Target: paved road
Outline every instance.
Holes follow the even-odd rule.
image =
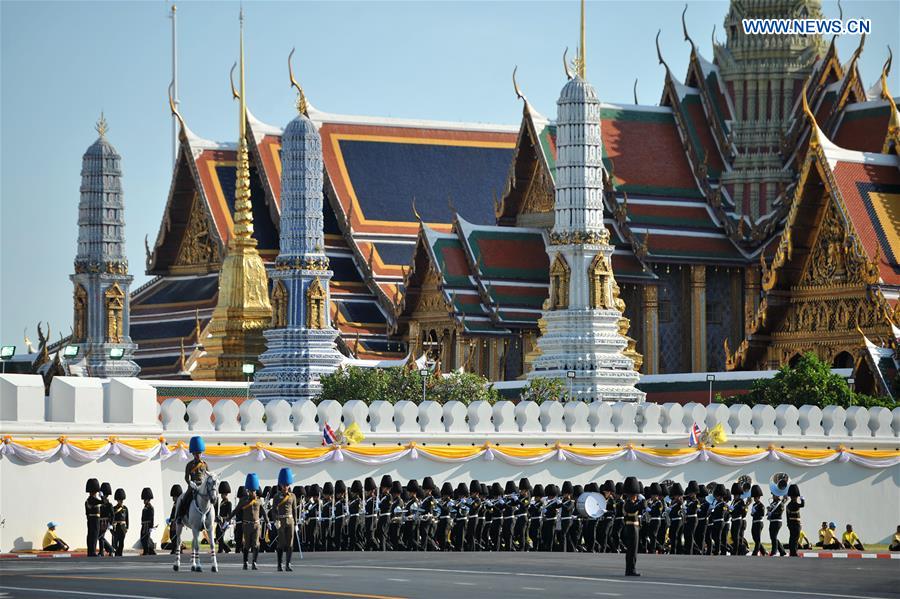
[[[92,596],[107,599],[245,598],[262,599],[283,596],[372,599],[416,598],[431,599],[525,598],[637,597],[653,599],[724,597],[735,599],[900,598],[900,561],[883,559],[853,560],[726,557],[639,556],[640,579],[623,577],[623,557],[614,555],[482,553],[475,554],[397,553],[330,554],[318,553],[296,561],[294,573],[276,573],[274,553],[260,555],[260,571],[242,572],[238,556],[228,555],[220,560],[220,573],[209,573],[209,556],[203,556],[204,573],[173,572],[169,555],[152,558],[128,557],[115,559],[11,560],[0,562],[0,597],[79,599]]]

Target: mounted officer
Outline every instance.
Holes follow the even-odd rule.
[[[202,481],[208,470],[208,466],[201,456],[205,449],[205,443],[202,437],[195,436],[190,439],[189,446],[190,453],[193,454],[193,459],[185,466],[185,480],[187,483],[187,489],[180,499],[176,516],[176,520],[183,518],[187,513],[196,488]]]

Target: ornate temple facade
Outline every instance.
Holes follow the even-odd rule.
[[[281,399],[291,402],[315,397],[321,391],[320,376],[332,372],[340,365],[342,358],[335,345],[338,331],[333,328],[329,309],[330,283],[332,276],[325,253],[323,214],[323,167],[321,138],[314,124],[305,113],[308,107],[299,85],[298,116],[288,124],[283,134],[281,154],[282,159],[280,252],[271,273],[273,310],[272,328],[265,332],[269,349],[259,357],[265,367],[257,375],[251,387],[251,393],[263,402]]]
[[[833,364],[861,366],[870,345],[888,346],[900,296],[898,221],[895,206],[897,111],[884,79],[867,89],[857,67],[863,44],[845,63],[839,59],[833,39],[745,36],[739,22],[742,17],[815,17],[822,13],[819,0],[733,2],[724,20],[725,42],[714,40],[709,61],[690,35],[689,14],[682,17],[690,64],[682,78],[672,73],[658,47],[664,86],[658,104],[613,104],[598,96],[603,225],[609,233],[609,261],[625,312],[618,331],[626,337],[626,354],[644,374],[658,374],[776,367],[811,349]],[[561,184],[560,122],[546,117],[516,88],[523,107],[519,127],[334,115],[309,106],[307,113],[322,138],[324,251],[332,271],[330,312],[339,350],[347,356],[373,359],[428,355],[444,370],[467,368],[497,381],[524,378],[542,354],[537,341],[549,326],[541,309],[567,268],[548,259]],[[202,355],[228,241],[232,235],[237,145],[204,140],[185,127],[159,236],[147,248],[147,272],[155,277],[134,294],[132,328],[144,377],[187,377]],[[281,129],[260,122],[246,112],[253,236],[267,266],[278,256],[281,224]],[[835,250],[813,252],[796,243],[815,243],[824,227],[848,248],[843,271],[869,274],[852,279],[823,276],[817,292],[796,276]],[[846,206],[833,214],[812,208],[814,191],[823,185]],[[818,149],[810,152],[811,122],[803,111],[801,93],[807,80],[806,99],[820,133]],[[850,290],[856,294],[842,306],[824,307]],[[878,309],[863,320],[856,313],[873,303]],[[827,311],[828,315],[828,337],[819,328]],[[804,318],[789,316],[805,302]],[[791,331],[778,330],[784,314]],[[273,305],[279,288],[268,286]]]
[[[74,285],[73,298],[74,311],[72,331],[69,343],[79,347],[77,362],[84,375],[99,377],[136,376],[141,369],[132,359],[136,346],[129,335],[130,319],[130,285],[132,281],[125,252],[125,222],[124,199],[121,182],[121,157],[106,138],[107,124],[102,114],[96,127],[99,137],[86,151],[83,158],[79,220],[78,249],[74,264],[75,273],[69,277]],[[46,342],[42,351],[47,352]]]

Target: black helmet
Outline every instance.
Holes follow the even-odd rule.
[[[350,489],[350,493],[358,496],[363,494],[363,484],[359,479],[355,479],[351,484]]]
[[[564,495],[571,495],[573,492],[573,486],[571,481],[567,480],[562,483],[561,494]]]
[[[219,483],[218,490],[219,494],[224,494],[231,493],[231,490],[229,482],[225,480],[224,480]]]
[[[546,496],[550,498],[556,498],[559,494],[556,484],[548,484],[545,490]]]
[[[298,498],[306,496],[305,495],[305,490],[304,486],[300,485],[295,485],[292,490],[293,494]]]
[[[406,489],[407,491],[411,493],[415,493],[419,488],[419,484],[417,480],[415,479],[411,479],[407,482]]]
[[[699,493],[699,489],[698,484],[696,480],[692,480],[688,482],[686,490],[686,495],[690,495]]]
[[[126,494],[124,489],[120,488],[118,488],[117,490],[116,488],[114,495],[114,499],[117,501],[122,500],[123,502],[126,498]]]
[[[706,485],[702,484],[699,484],[697,488],[697,494],[700,496],[706,496],[707,494],[707,489]]]
[[[725,486],[720,483],[716,484],[713,492],[713,496],[717,498],[724,498],[726,491]]]
[[[148,487],[144,487],[142,491],[141,496],[141,500],[152,500],[153,496],[152,489]]]
[[[579,496],[584,492],[583,486],[581,485],[574,485],[573,490],[572,496],[577,498]]]
[[[488,488],[486,484],[484,483],[480,483],[480,492],[483,497],[488,497]]]
[[[661,486],[656,482],[652,482],[654,483],[650,484],[648,494],[652,496],[657,496],[664,495]]]
[[[309,487],[307,494],[308,497],[317,498],[320,496],[321,491],[319,486],[316,482]]]
[[[763,492],[761,488],[758,484],[754,484],[751,488],[750,493],[752,498],[759,498],[763,497]]]
[[[327,481],[322,485],[321,492],[322,496],[334,496],[334,486],[331,481]]]
[[[179,497],[183,494],[183,490],[180,484],[174,484],[170,490],[170,496],[174,499]]]
[[[377,489],[376,484],[374,478],[370,477],[366,477],[364,481],[364,488],[366,492],[373,491]]]
[[[105,497],[111,496],[113,492],[110,483],[106,482],[103,482],[100,487],[100,491],[103,495]]]
[[[247,495],[245,487],[243,485],[239,486],[236,493],[236,496],[239,500]]]
[[[395,481],[392,481],[390,492],[393,495],[398,495],[402,494],[403,489],[401,484],[399,480]]]
[[[584,492],[594,493],[598,493],[599,491],[599,487],[597,483],[595,482],[591,482],[585,485],[584,486]]]
[[[617,495],[622,495],[624,490],[624,487],[623,482],[620,481],[615,483],[614,489],[614,493]]]
[[[383,475],[381,479],[379,487],[384,488],[390,489],[392,485],[393,481],[391,475]]]
[[[440,494],[443,497],[449,497],[453,495],[453,488],[451,482],[444,482],[441,487]]]
[[[669,496],[673,498],[683,496],[684,492],[681,483],[674,483],[669,490]]]
[[[472,494],[481,493],[481,486],[479,481],[477,480],[472,480],[469,485],[469,492]]]
[[[517,487],[514,481],[508,480],[505,485],[504,494],[509,495],[513,494],[517,492]]]
[[[455,490],[454,495],[457,498],[462,498],[468,496],[468,487],[463,482],[459,482]]]
[[[518,487],[520,491],[532,491],[532,485],[527,477],[522,477],[519,482]]]
[[[336,495],[344,495],[347,491],[345,483],[343,480],[337,480],[334,486]]]
[[[800,492],[798,484],[791,484],[788,489],[787,496],[793,498],[800,497]]]
[[[733,496],[737,496],[741,495],[743,491],[742,490],[740,483],[736,482],[732,484],[730,491]]]
[[[422,482],[421,489],[426,490],[433,491],[436,487],[431,476],[426,476]]]
[[[98,479],[94,478],[87,479],[85,490],[86,493],[93,493],[100,492],[101,488]]]
[[[625,480],[623,484],[623,490],[624,494],[629,495],[636,495],[640,493],[640,487],[636,478],[632,476],[628,476]]]
[[[539,499],[543,497],[544,493],[544,486],[539,483],[533,486],[532,494],[535,498]]]
[[[615,488],[615,483],[611,480],[607,480],[600,486],[600,491],[603,492],[614,493],[616,489]]]

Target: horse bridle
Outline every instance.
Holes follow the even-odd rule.
[[[210,493],[203,493],[201,492],[204,488],[209,487],[210,483],[207,481],[212,481],[213,488],[215,484],[214,477],[207,475],[207,476],[203,484],[198,486],[197,492],[193,494],[193,502],[199,513],[200,509],[199,505],[197,502],[199,496],[204,496],[210,499],[207,507],[207,511],[211,510],[212,502],[212,498]]]

